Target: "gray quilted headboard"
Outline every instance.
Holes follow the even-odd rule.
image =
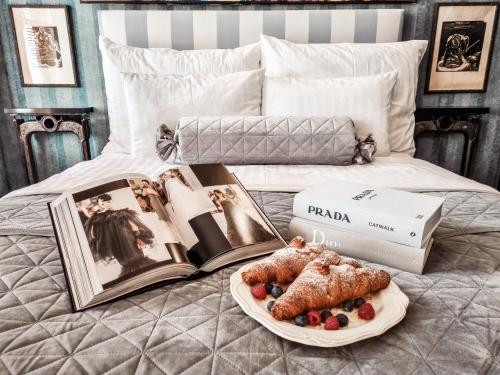
[[[248,10],[210,11],[116,10],[99,11],[99,24],[101,33],[117,43],[139,47],[169,47],[177,49],[232,48],[258,41],[260,33],[300,43],[369,42],[393,42],[402,40],[403,10],[399,9],[335,9],[333,10],[266,10],[254,11]]]

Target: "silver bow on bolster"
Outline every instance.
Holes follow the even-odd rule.
[[[371,134],[363,140],[356,137],[357,144],[355,150],[355,154],[353,160],[356,164],[361,165],[366,164],[372,162],[374,158],[374,154],[376,153],[376,143]]]
[[[162,124],[157,130],[156,139],[156,152],[160,159],[164,161],[168,160],[172,154],[177,152],[177,146],[173,131],[168,128],[166,124]]]

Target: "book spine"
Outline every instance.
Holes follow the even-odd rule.
[[[336,228],[307,220],[299,218],[293,218],[290,224],[289,232],[290,238],[297,236],[301,236],[308,242],[320,243],[326,245],[329,249],[334,250],[340,254],[343,255],[389,266],[413,273],[421,274],[423,270],[427,257],[429,245],[425,248],[415,248],[362,235],[348,231],[336,229]]]
[[[56,241],[57,247],[61,261],[62,269],[63,267],[63,272],[67,287],[68,293],[70,300],[72,310],[74,313],[79,311],[77,308],[76,299],[75,301],[74,291],[72,287],[72,283],[70,283],[69,276],[61,245],[59,234],[55,221],[55,214],[53,211],[52,203],[47,203],[51,223],[54,229],[54,233]]]
[[[369,235],[380,239],[420,248],[424,239],[424,228],[425,222],[418,220],[355,207],[330,199],[321,199],[321,197],[312,197],[307,194],[300,193],[295,196],[293,208],[293,214],[294,216],[338,227],[344,229]]]

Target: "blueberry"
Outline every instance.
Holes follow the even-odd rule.
[[[344,314],[337,314],[336,317],[339,323],[340,328],[341,327],[344,327],[348,325],[348,321],[349,321],[348,317]]]
[[[328,317],[332,316],[332,312],[331,314],[330,310],[323,310],[321,313],[321,322],[325,323],[324,322],[328,319]]]
[[[351,312],[353,310],[354,306],[352,301],[348,300],[342,303],[342,309],[347,312]]]
[[[268,311],[272,311],[271,310],[275,302],[276,301],[272,300],[267,303],[267,307]]]
[[[308,322],[307,321],[307,317],[304,315],[299,315],[294,318],[294,322],[297,326],[304,327],[306,326]]]
[[[357,308],[358,308],[365,303],[365,301],[361,296],[360,298],[356,298],[354,302],[354,306]]]
[[[276,285],[272,287],[271,294],[274,298],[278,298],[284,293],[282,288],[280,286]]]
[[[265,287],[267,294],[270,294],[274,286],[272,283],[267,283],[266,282]]]

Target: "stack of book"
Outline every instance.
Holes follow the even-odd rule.
[[[442,206],[444,199],[436,197],[386,188],[375,187],[343,181],[334,181],[300,192],[294,197],[293,218],[290,224],[290,237],[301,236],[309,242],[322,243],[340,254],[386,265],[410,272],[421,274],[433,243],[432,234],[441,221]]]

